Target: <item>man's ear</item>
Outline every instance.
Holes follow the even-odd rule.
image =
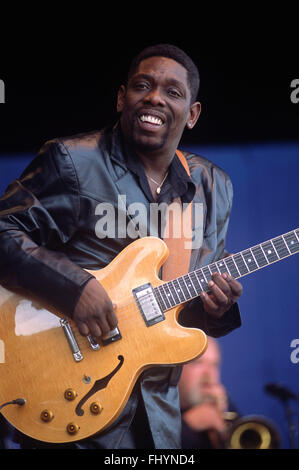
[[[122,86],[119,88],[117,100],[117,112],[120,113],[122,112],[124,105],[125,97],[126,93],[126,89],[124,85],[120,85]]]
[[[191,106],[190,108],[189,115],[186,126],[187,126],[187,128],[191,130],[195,125],[201,113],[201,103],[199,102],[194,102]]]

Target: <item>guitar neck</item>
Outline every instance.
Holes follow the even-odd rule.
[[[204,291],[209,291],[208,283],[211,279],[214,272],[230,274],[233,278],[237,279],[267,266],[299,252],[299,228],[284,234],[235,254],[229,256],[168,282],[167,282],[153,289],[163,311],[168,310],[193,299],[197,297]]]

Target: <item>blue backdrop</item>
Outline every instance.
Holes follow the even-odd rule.
[[[279,401],[264,392],[264,385],[270,382],[279,382],[299,394],[299,362],[296,364],[291,362],[291,340],[299,338],[298,305],[299,301],[298,268],[299,256],[295,255],[243,278],[242,282],[244,291],[239,303],[243,321],[242,327],[220,340],[223,357],[222,378],[236,406],[242,415],[256,414],[265,416],[276,424],[282,436],[283,447],[287,448],[289,444],[284,410]],[[227,249],[231,252],[237,252],[299,227],[298,197],[299,193],[299,142],[297,143],[275,143],[217,146],[201,146],[188,148],[208,158],[226,170],[231,177],[234,188],[234,202],[227,242]],[[0,192],[2,193],[9,182],[20,174],[33,155],[24,154],[18,155],[3,156],[0,160]],[[291,402],[297,426],[299,428],[299,404]]]
[[[288,431],[285,418],[284,409],[278,400],[264,392],[264,385],[270,382],[279,382],[299,395],[299,362],[295,365],[291,360],[291,340],[299,338],[299,279],[298,275],[299,255],[294,255],[245,277],[241,280],[244,290],[239,302],[243,326],[220,340],[223,359],[222,378],[237,408],[242,415],[257,414],[266,416],[279,428],[285,449],[289,446]],[[232,179],[234,190],[234,201],[227,241],[227,250],[234,253],[299,227],[299,142],[297,143],[280,143],[254,144],[210,147],[199,146],[193,147],[194,151],[206,157],[226,170]],[[291,402],[297,426],[299,428],[299,402]],[[299,449],[299,439],[297,433],[297,446]]]

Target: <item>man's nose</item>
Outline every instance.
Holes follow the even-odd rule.
[[[158,87],[154,87],[156,88],[153,88],[148,92],[144,98],[145,103],[149,103],[154,106],[165,106],[166,103],[165,102],[162,92]]]

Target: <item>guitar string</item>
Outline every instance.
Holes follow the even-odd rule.
[[[84,336],[80,334],[79,328],[75,325],[73,327],[72,325],[72,330],[76,337],[81,352],[87,352],[92,351],[90,344],[87,338],[86,337],[84,342]],[[131,324],[135,326],[136,326],[136,316],[140,315],[139,316],[139,318],[142,319],[140,312],[138,308],[136,308],[134,312],[130,308],[131,316],[127,316],[123,319],[126,323],[126,327],[130,325]],[[118,325],[120,330],[120,334],[122,334],[122,330],[121,325]],[[77,338],[82,338],[82,340],[81,340]]]
[[[129,320],[136,322],[136,315],[139,315],[141,319],[141,313],[136,303],[136,301],[134,297],[132,297],[132,298],[129,302],[117,304],[116,313],[119,318],[119,320],[125,320],[126,322]],[[165,309],[164,312],[165,313],[170,310],[178,306],[179,304],[175,305],[175,306]],[[244,274],[241,276],[236,277],[236,279],[252,273],[253,271],[249,271],[248,273]],[[270,262],[267,266],[274,263],[275,262],[285,258],[282,258],[275,261]],[[259,266],[258,268],[254,270],[255,271],[261,268]],[[75,330],[78,329],[74,326],[73,327]],[[189,299],[185,301],[192,300],[190,299]],[[134,306],[133,310],[132,306]],[[79,330],[78,333],[80,334]],[[184,303],[183,301],[182,304]]]
[[[138,308],[134,309],[133,313],[130,307],[133,305],[136,305],[136,301],[133,297],[132,300],[123,304],[115,304],[117,305],[116,312],[117,314],[122,316],[127,313],[131,313],[133,314],[125,317],[126,320],[131,319],[137,320],[136,319],[136,314],[140,314],[140,312]],[[235,277],[235,279],[237,279],[253,272],[265,266],[262,266],[257,265],[257,269],[251,270],[253,271],[248,270],[248,273],[243,274],[240,276]],[[294,252],[282,258],[278,257],[278,259],[276,260],[271,261],[267,260],[269,262],[266,266],[272,264],[277,261],[279,261],[291,255],[296,253],[297,251]],[[232,257],[242,253],[243,253],[248,250],[245,250],[241,252],[233,255],[231,255],[226,258],[232,258]],[[292,234],[296,231],[291,231],[284,235]],[[166,312],[175,307],[171,307],[167,309],[164,311]],[[260,244],[256,246],[260,246],[263,244]],[[216,262],[214,263],[210,263],[212,264],[216,264]],[[225,261],[226,257],[225,259],[221,261]],[[202,269],[204,268],[200,268],[198,269]],[[273,238],[271,241],[274,240]],[[265,244],[266,242],[262,243]],[[253,249],[254,247],[250,248]],[[184,300],[183,302],[180,303],[184,303]],[[175,305],[178,306],[179,304]],[[160,285],[163,286],[163,284]],[[197,294],[196,297],[198,296]],[[192,299],[187,299],[190,300]]]
[[[128,324],[129,323],[136,324],[136,318],[138,318],[142,319],[142,316],[140,311],[136,303],[134,298],[132,301],[127,303],[119,308],[119,306],[116,310],[116,314],[118,314],[118,318],[120,322],[125,321],[127,326]],[[82,336],[77,325],[75,323],[71,325],[71,326],[74,333],[80,335],[78,336]],[[88,349],[89,343],[87,339],[86,340],[86,344],[85,342],[86,349]],[[131,309],[133,304],[135,308]],[[121,326],[119,326],[120,330],[120,334],[121,332]],[[163,312],[166,314],[167,312],[168,311]]]
[[[204,275],[203,269],[208,268],[213,265],[217,265],[218,261],[226,262],[230,259],[233,259],[235,264],[234,256],[235,257],[242,254],[246,251],[251,250],[274,240],[276,239],[274,238],[270,240],[254,246],[246,250],[236,253],[225,258],[214,262],[206,266],[199,268],[194,271],[186,274],[189,275],[197,273],[195,272],[201,271],[203,277]],[[262,268],[272,264],[283,259],[287,258],[287,257],[297,253],[297,251],[293,252],[284,257],[280,257],[276,260],[270,261],[267,257],[266,259],[268,264],[264,266],[260,266],[257,264],[258,267],[252,271],[248,270],[248,272],[243,274],[239,276],[233,276],[236,280],[244,276]],[[128,306],[130,306],[136,303],[134,297],[130,301],[125,304],[117,305],[117,309],[119,310]],[[185,276],[181,276],[181,277],[157,286],[154,289],[177,280]],[[282,236],[294,234],[295,230],[287,233]],[[199,296],[199,294],[195,294],[197,295],[186,300],[187,301],[191,300],[191,299]],[[229,269],[226,267],[227,270],[224,272],[228,272],[230,275]],[[168,310],[175,307],[170,307]],[[275,238],[281,238],[281,236]],[[194,286],[193,288],[196,292]],[[166,306],[166,302],[165,303]]]
[[[119,320],[125,320],[126,324],[134,322],[136,325],[136,316],[142,319],[141,313],[138,307],[134,298],[132,300],[123,304],[118,304],[117,307],[116,312],[120,316]],[[86,338],[86,342],[82,345],[80,349],[87,352],[91,350],[88,340]],[[79,331],[75,324],[72,329],[81,336],[82,336]],[[279,259],[271,262],[268,264],[272,264],[275,262],[285,258],[279,258]],[[175,307],[168,308],[163,312],[165,313]],[[242,277],[254,271],[248,271],[250,272],[237,277]],[[132,311],[133,304],[135,308]],[[260,267],[254,270],[260,269]],[[295,252],[290,254],[295,254]],[[125,315],[128,313],[129,315]]]
[[[133,310],[129,304],[125,307],[122,307],[122,312],[118,312],[119,309],[116,310],[116,313],[119,313],[119,319],[120,321],[125,320],[125,321],[130,320],[130,319],[135,321],[136,319],[136,315],[140,314],[139,315],[142,319],[140,311],[135,303],[135,308]],[[76,324],[72,324],[72,330],[79,333],[79,330]],[[131,313],[131,315],[127,316],[126,313]],[[134,302],[131,302],[131,305],[134,305]]]

